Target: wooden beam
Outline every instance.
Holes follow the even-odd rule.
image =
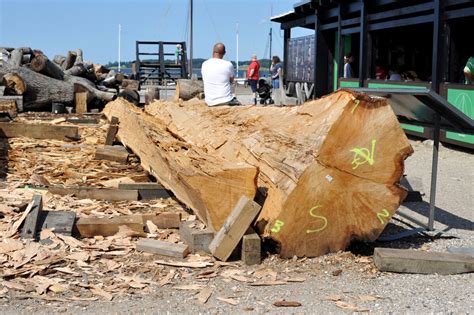
[[[129,154],[125,147],[121,146],[116,146],[107,145],[100,147],[96,148],[95,155],[94,159],[99,160],[108,160],[117,162],[122,163],[127,163],[129,156]]]
[[[29,214],[28,215],[25,220],[21,234],[21,238],[28,239],[36,239],[38,230],[38,223],[40,215],[42,211],[43,204],[42,203],[42,195],[34,195],[32,201],[33,204]]]
[[[209,246],[214,237],[214,232],[208,228],[202,229],[196,228],[196,221],[188,221],[184,222],[181,222],[180,228],[179,228],[181,240],[183,240],[189,247],[191,252],[194,253],[200,251],[210,253]]]
[[[105,143],[105,145],[113,145],[116,135],[118,131],[118,125],[119,121],[117,117],[112,117],[110,123],[107,133]]]
[[[159,255],[180,258],[185,258],[189,253],[189,249],[188,245],[181,244],[177,244],[163,241],[151,239],[142,239],[138,241],[136,247],[137,251],[142,251]]]
[[[86,91],[82,91],[80,92],[75,92],[74,95],[75,109],[76,113],[80,113],[79,114],[87,112],[87,104],[88,92]]]
[[[44,139],[67,140],[79,140],[80,138],[78,131],[78,127],[72,126],[60,126],[44,124],[11,123],[0,122],[0,138],[27,137],[37,139]]]
[[[261,239],[259,235],[251,228],[249,228],[244,236],[243,235],[242,242],[241,259],[244,264],[249,265],[261,264]]]
[[[143,214],[141,215],[143,223],[144,224],[146,224],[146,221],[150,221],[155,224],[158,228],[163,229],[176,229],[180,227],[181,219],[181,215],[180,213],[170,212],[162,212],[164,213],[148,214]]]
[[[118,189],[119,187],[119,189],[146,190],[153,190],[164,189],[163,185],[161,183],[155,182],[140,182],[138,183],[119,183]]]
[[[374,260],[375,264],[380,271],[384,271],[404,273],[437,274],[444,274],[442,275],[474,272],[474,258],[464,254],[420,251],[400,249],[380,248],[375,248],[374,253]]]
[[[60,195],[73,195],[81,199],[88,199],[107,200],[111,201],[132,200],[138,200],[138,191],[136,190],[108,189],[110,188],[84,187],[69,187],[55,186],[47,188],[50,193]]]
[[[111,236],[115,234],[119,231],[119,226],[125,226],[139,234],[144,234],[143,224],[143,220],[141,216],[120,216],[112,218],[103,218],[93,217],[83,218],[79,218],[75,225],[77,233],[82,237],[107,236]]]
[[[260,205],[244,196],[242,196],[228,217],[220,230],[219,230],[209,246],[209,248],[213,256],[223,261],[227,260],[253,221],[257,216],[261,209]]]

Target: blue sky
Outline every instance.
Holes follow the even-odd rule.
[[[0,46],[18,47],[25,46],[41,50],[52,59],[57,54],[65,54],[68,50],[83,49],[85,59],[98,63],[105,63],[118,59],[118,24],[122,25],[121,48],[121,60],[135,60],[135,40],[186,41],[187,33],[188,0],[4,0],[0,0]],[[253,52],[261,58],[264,53],[268,57],[268,33],[272,23],[273,29],[273,37],[272,54],[282,56],[283,46],[283,34],[278,25],[269,21],[269,17],[293,10],[293,5],[299,0],[194,0],[194,41],[193,58],[206,58],[210,57],[213,44],[218,41],[224,42],[227,47],[226,60],[236,60],[236,29],[239,24],[239,60],[248,60]],[[292,33],[292,37],[299,35],[297,31]],[[302,30],[301,35],[307,34]]]

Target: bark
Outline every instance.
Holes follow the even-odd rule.
[[[189,100],[197,96],[199,99],[203,99],[204,90],[202,81],[185,79],[177,79],[176,90],[174,100],[177,101],[180,99],[185,100]]]
[[[24,109],[38,109],[47,107],[51,105],[51,103],[58,103],[69,104],[73,102],[74,98],[74,89],[72,84],[67,82],[51,78],[42,74],[36,72],[25,67],[15,67],[5,62],[0,68],[0,76],[10,73],[18,75],[23,81],[27,87],[26,91],[23,95]]]
[[[43,74],[55,79],[62,80],[64,79],[64,74],[62,69],[57,65],[49,60],[45,55],[41,54],[38,54],[32,59],[31,64],[31,68],[32,70]]]
[[[18,74],[14,73],[8,73],[3,76],[3,77],[2,81],[4,86],[5,86],[7,95],[22,95],[26,92],[27,87],[25,83],[21,77]]]
[[[78,77],[77,76],[65,75],[64,80],[72,84],[78,84],[86,88],[89,93],[89,97],[88,102],[92,100],[93,98],[97,98],[103,101],[107,102],[115,99],[116,98],[116,94],[107,92],[105,92],[98,90],[94,84],[90,81],[84,78]]]
[[[83,63],[83,53],[82,49],[78,48],[77,50],[76,48],[76,58],[74,64],[75,65],[80,64],[78,63]]]
[[[64,62],[65,62],[66,58],[65,56],[59,55],[55,55],[54,59],[53,57],[53,62],[59,66],[62,67]]]
[[[257,185],[267,196],[255,226],[262,236],[277,242],[281,257],[304,256],[316,256],[345,249],[353,239],[372,241],[378,237],[407,193],[397,184],[403,173],[403,160],[413,152],[394,113],[386,101],[342,90],[315,101],[296,107],[285,107],[229,106],[209,107],[203,102],[194,100],[180,104],[173,102],[156,102],[146,107],[147,119],[153,119],[174,136],[186,150],[173,148],[173,160],[183,159],[187,152],[205,152],[206,156],[210,156],[233,163],[246,163],[259,169]],[[176,181],[166,183],[175,195],[202,217],[205,211],[210,218],[226,218],[233,206],[202,208],[202,204],[188,203],[189,199],[182,199],[179,193],[189,182]],[[117,113],[124,107],[117,102],[108,104],[106,115],[119,117],[121,131],[127,124]],[[200,197],[204,199],[224,193],[220,186],[213,191],[200,191]],[[169,154],[169,148],[154,137],[157,152]],[[179,174],[179,169],[163,174],[157,174],[157,168],[154,175],[165,182],[168,173]],[[205,222],[218,230],[220,221],[215,219]],[[138,147],[130,147],[142,159],[143,154]],[[142,118],[132,129],[142,128]],[[137,142],[143,141],[142,137],[135,134]],[[195,161],[201,161],[199,157],[194,157]]]
[[[62,70],[67,70],[71,68],[74,64],[77,57],[77,56],[76,52],[70,51],[69,51],[64,62],[62,68],[64,69]]]
[[[87,68],[82,64],[84,63],[76,63],[74,66],[69,69],[64,71],[65,74],[77,76],[84,76],[87,72]]]

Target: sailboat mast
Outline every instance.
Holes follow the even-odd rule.
[[[193,74],[193,0],[189,0],[189,11],[190,9],[189,16],[189,28],[190,26],[189,35],[189,77],[192,78]]]
[[[236,77],[239,77],[239,24],[237,21],[236,28]]]
[[[121,70],[121,24],[119,24],[118,27],[118,72],[122,71]]]
[[[273,5],[274,4],[270,3],[270,22],[269,43],[269,57],[270,61],[269,64],[269,68],[271,67],[272,61],[272,25],[271,18],[273,15]]]

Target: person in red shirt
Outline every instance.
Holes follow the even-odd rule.
[[[252,55],[252,60],[248,68],[247,75],[247,79],[252,91],[254,94],[254,104],[257,104],[257,84],[260,76],[259,73],[260,65],[257,59],[256,53]]]

